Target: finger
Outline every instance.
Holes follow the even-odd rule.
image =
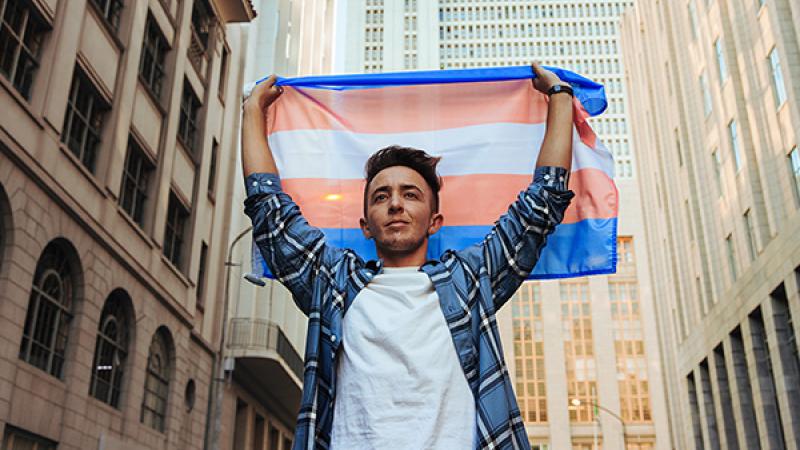
[[[542,76],[542,69],[540,65],[536,62],[532,62],[531,66],[533,70],[536,77],[538,78]]]
[[[275,84],[277,80],[277,76],[274,74],[272,74],[266,79],[264,83],[266,87],[271,87]]]

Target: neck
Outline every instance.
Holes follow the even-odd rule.
[[[409,266],[420,267],[427,261],[427,239],[423,244],[416,249],[408,252],[395,252],[391,250],[376,248],[378,256],[383,262],[385,267],[411,267]]]

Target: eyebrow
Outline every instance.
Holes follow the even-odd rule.
[[[415,190],[419,192],[424,196],[424,192],[419,186],[412,184],[404,184],[399,187],[403,191],[411,190]],[[376,193],[381,192],[388,192],[392,189],[387,185],[383,185],[378,187],[369,194],[371,199]]]

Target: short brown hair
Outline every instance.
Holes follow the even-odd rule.
[[[435,170],[442,157],[434,157],[419,149],[394,145],[379,150],[368,159],[365,165],[365,172],[366,182],[364,190],[364,212],[366,216],[368,188],[371,182],[379,172],[387,168],[395,166],[405,166],[419,173],[427,183],[433,192],[433,212],[438,212],[439,206],[439,194],[442,184],[442,180]]]

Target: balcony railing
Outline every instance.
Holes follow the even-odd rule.
[[[205,80],[208,63],[208,54],[206,46],[199,34],[194,27],[191,27],[191,38],[189,47],[187,53],[187,55],[191,63],[201,80]]]
[[[232,349],[265,350],[275,351],[283,360],[294,374],[301,380],[303,379],[303,360],[278,325],[266,319],[234,318],[231,322],[231,330],[228,347]]]

